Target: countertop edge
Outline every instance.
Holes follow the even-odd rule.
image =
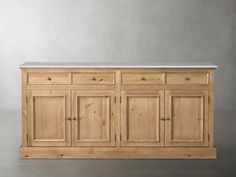
[[[219,67],[217,66],[58,66],[54,65],[56,66],[19,66],[20,69],[27,69],[33,68],[31,69],[42,68],[59,68],[63,69],[76,68],[80,69],[84,68],[85,69],[87,68],[94,69],[98,68],[103,69],[101,68],[107,69],[111,68],[112,69],[123,69],[121,68],[128,69],[136,69],[134,68],[141,69],[174,69],[186,69],[184,68],[191,69],[195,69],[193,68],[200,69],[202,68],[207,69],[216,69]]]

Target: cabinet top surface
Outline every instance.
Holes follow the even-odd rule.
[[[180,62],[176,63],[153,63],[141,63],[143,62],[137,63],[91,63],[71,62],[27,62],[20,65],[20,68],[214,68],[218,68],[218,66],[211,63],[187,63],[189,62],[183,63]]]

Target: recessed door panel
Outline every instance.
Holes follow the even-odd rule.
[[[70,135],[70,126],[68,122],[67,118],[69,118],[69,92],[65,91],[29,91],[30,102],[29,100],[30,108],[30,120],[29,118],[30,124],[30,146],[66,146],[70,144],[69,133]]]
[[[114,112],[113,108],[114,100],[114,92],[106,92],[100,91],[96,92],[94,91],[90,92],[74,91],[73,94],[73,111],[74,109],[73,116],[73,146],[114,146]]]
[[[160,119],[164,118],[164,92],[160,91],[152,93],[152,92],[149,93],[133,91],[122,91],[121,112],[121,123],[122,129],[121,146],[162,146],[164,141],[164,121]]]
[[[166,146],[207,146],[208,144],[208,103],[207,101],[208,97],[208,91],[166,91],[166,107],[165,105],[166,112],[165,135],[166,133],[165,142]]]

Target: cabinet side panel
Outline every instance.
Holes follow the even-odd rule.
[[[22,93],[22,99],[21,97],[22,101],[22,146],[25,147],[27,146],[27,94],[26,90],[27,82],[27,73],[23,68],[21,71],[21,77],[22,87],[21,85]]]
[[[212,147],[214,146],[214,74],[215,70],[210,70],[209,79],[210,83],[209,94],[209,99],[210,97],[209,102],[209,146]]]

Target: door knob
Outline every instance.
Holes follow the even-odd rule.
[[[147,79],[144,77],[142,77],[141,80],[145,81]]]
[[[187,81],[191,79],[189,77],[185,77],[186,82]]]

